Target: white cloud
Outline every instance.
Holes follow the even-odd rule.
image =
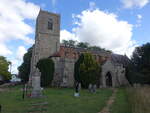
[[[11,67],[11,73],[13,74],[17,74],[18,72],[18,68],[17,70],[18,66],[22,63],[18,60],[16,59],[9,59],[9,62],[10,60],[12,64]],[[9,68],[9,70],[10,70],[10,69]]]
[[[12,67],[15,73],[17,72],[17,68],[20,64],[21,63],[23,54],[26,52],[25,48],[22,46],[18,47],[18,51],[16,55],[14,51],[13,55],[12,52],[9,47],[9,45],[6,45],[6,43],[12,41],[12,43],[11,47],[14,45],[13,40],[21,40],[26,44],[33,44],[34,40],[29,37],[29,33],[30,34],[34,33],[34,28],[33,28],[28,24],[27,24],[25,20],[35,20],[38,14],[40,8],[39,7],[39,6],[25,0],[0,0],[0,49],[0,55],[2,55],[6,57],[13,63],[12,66],[14,67]],[[10,55],[11,53],[11,57]]]
[[[7,50],[8,50],[7,46],[6,46],[6,42],[14,40],[22,40],[26,43],[29,44],[33,44],[34,40],[27,36],[30,34],[34,32],[33,28],[26,23],[25,24],[25,19],[35,19],[37,16],[39,9],[40,8],[36,5],[32,3],[24,1],[25,0],[13,0],[13,3],[12,0],[1,0],[0,7],[0,41],[3,46],[4,44]]]
[[[64,33],[64,37],[67,36],[65,37],[69,36],[69,37],[73,36],[72,39],[90,43],[91,45],[95,45],[111,50],[116,53],[122,54],[126,54],[129,56],[131,55],[136,45],[135,41],[132,38],[132,33],[133,25],[128,23],[127,21],[119,20],[115,14],[113,13],[105,12],[98,9],[94,9],[96,10],[85,10],[80,13],[82,14],[74,15],[75,21],[74,23],[77,24],[76,27],[73,28],[72,33],[68,33],[66,30]],[[68,34],[70,35],[67,35]]]
[[[7,46],[1,43],[0,44],[0,55],[2,56],[11,55],[13,53],[6,47]]]
[[[142,15],[138,14],[137,17],[137,22],[136,20],[137,24],[136,22],[135,27],[140,27],[141,26],[142,18],[143,18]]]
[[[142,19],[142,15],[138,14],[137,17],[138,19]]]
[[[27,51],[25,47],[24,46],[20,46],[16,49],[16,53],[12,53],[15,54],[15,55],[10,58],[8,58],[9,62],[10,60],[12,64],[11,69],[11,73],[15,74],[16,73],[17,75],[18,71],[18,68],[17,70],[18,66],[20,66],[23,60],[23,57],[24,55]],[[10,69],[9,68],[9,70],[10,70]]]
[[[60,33],[60,38],[61,42],[63,40],[75,40],[76,39],[75,34],[72,33],[66,30],[61,30]]]
[[[135,7],[142,8],[149,3],[149,0],[121,0],[122,4],[123,4],[124,8],[134,8]]]
[[[24,46],[19,46],[17,52],[17,58],[18,60],[22,60],[22,59],[24,55],[27,51]]]

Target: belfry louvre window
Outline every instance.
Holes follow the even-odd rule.
[[[49,30],[53,30],[53,21],[54,20],[50,19],[48,21],[48,28]]]

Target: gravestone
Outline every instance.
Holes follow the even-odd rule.
[[[89,92],[92,92],[92,84],[89,84],[88,88]]]
[[[81,83],[79,83],[79,85],[78,89],[81,90]]]
[[[95,83],[92,88],[93,89],[93,93],[97,93],[96,92],[97,87]]]
[[[31,97],[42,97],[41,86],[40,87],[41,80],[40,79],[41,77],[41,73],[37,67],[36,70],[35,74],[32,78],[32,88],[33,86]]]
[[[88,90],[90,91],[88,92],[95,93],[96,93],[96,88],[97,88],[96,84],[92,85],[93,84],[89,84]]]

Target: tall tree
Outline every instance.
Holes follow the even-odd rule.
[[[10,80],[11,78],[11,74],[8,70],[9,68],[9,64],[10,66],[11,62],[6,60],[6,58],[2,56],[0,56],[0,74],[4,79],[5,80]]]
[[[32,47],[28,49],[27,53],[25,53],[23,58],[23,62],[18,68],[19,74],[20,79],[21,77],[21,81],[25,83],[28,82],[29,78],[30,70],[31,60],[33,47]]]
[[[150,83],[150,43],[147,43],[143,45],[136,48],[134,52],[133,51],[132,59],[131,59],[138,72],[142,73],[144,78],[146,78],[144,79]]]
[[[77,61],[76,60],[74,71],[74,77],[76,82],[81,82],[81,79],[79,69],[81,63],[83,63],[84,57],[84,55],[82,53]]]

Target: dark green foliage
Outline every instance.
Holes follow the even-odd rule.
[[[32,47],[28,49],[27,53],[25,53],[23,59],[23,64],[22,62],[21,66],[18,67],[19,75],[19,76],[21,79],[21,81],[25,83],[28,82],[29,78],[30,70],[31,60],[33,47]]]
[[[98,46],[92,46],[87,49],[92,50],[98,51],[103,50],[105,49],[103,49]]]
[[[75,81],[80,82],[81,82],[81,80],[79,70],[80,64],[83,63],[84,57],[84,55],[82,53],[79,58],[75,64],[74,73],[74,75]]]
[[[77,62],[75,64],[75,80],[79,82],[81,82],[82,87],[87,88],[90,83],[93,84],[98,84],[100,76],[100,67],[94,58],[93,58],[92,54],[88,53],[83,53],[79,58]]]
[[[135,78],[136,80],[138,79],[141,81],[139,82],[145,83],[149,83],[150,85],[150,43],[146,43],[148,44],[145,44],[141,46],[137,47],[133,53],[132,59],[131,59],[133,63],[133,64],[135,67],[135,72],[137,72],[141,74],[139,76],[138,74]]]
[[[76,41],[72,40],[63,40],[62,43],[66,46],[71,47],[75,47],[76,45]]]
[[[74,47],[86,49],[93,51],[98,51],[103,50],[108,52],[112,52],[109,50],[105,50],[105,49],[98,46],[91,46],[89,43],[85,42],[80,42],[72,40],[63,40],[62,43],[64,46],[70,47]]]
[[[37,62],[37,67],[38,67],[41,73],[41,86],[44,87],[49,86],[51,83],[53,79],[54,69],[54,64],[53,60],[49,58],[47,58],[39,60],[38,64]]]
[[[131,85],[135,84],[133,83],[147,84],[149,80],[148,80],[147,76],[145,76],[141,73],[138,71],[137,70],[134,66],[135,65],[131,65],[131,64],[127,66],[126,69],[126,76]]]
[[[82,48],[88,48],[89,47],[89,43],[85,42],[79,42],[77,45],[77,47]]]
[[[7,61],[5,57],[1,56],[0,57],[0,74],[4,79],[5,80],[10,80],[11,78],[11,73],[7,70],[9,69],[9,65],[11,65],[11,62]]]

